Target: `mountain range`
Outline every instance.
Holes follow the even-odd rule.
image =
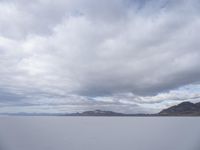
[[[190,102],[184,102],[182,103],[181,103],[177,105],[171,107],[163,110],[159,113],[158,114],[158,115],[165,116],[200,116],[200,102],[195,104]]]
[[[72,113],[61,113],[63,114],[57,113],[16,113],[18,114],[5,113],[0,115],[6,115],[23,116],[136,116],[140,117],[157,116],[200,116],[200,102],[195,104],[190,102],[183,102],[179,104],[168,108],[163,110],[158,113],[154,114],[128,114],[116,112],[111,111],[97,110],[86,111],[82,112]]]
[[[87,111],[80,113],[69,114],[69,115],[76,116],[200,116],[200,102],[195,104],[190,102],[183,102],[179,104],[168,108],[163,110],[158,113],[154,114],[128,114],[120,113],[109,111],[96,110],[92,111]]]

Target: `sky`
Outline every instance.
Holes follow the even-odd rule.
[[[0,0],[0,113],[17,113],[21,112],[34,113],[63,113],[78,112],[97,109],[114,111],[126,113],[156,113],[163,109],[185,101],[200,102],[200,2],[196,0],[189,1],[185,0],[103,0],[99,1],[95,0],[28,0]]]

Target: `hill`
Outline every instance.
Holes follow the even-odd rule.
[[[177,105],[171,107],[163,110],[159,113],[158,114],[158,115],[171,116],[200,116],[200,103],[196,103],[196,104],[189,102],[185,102],[181,103]]]

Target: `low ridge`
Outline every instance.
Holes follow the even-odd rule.
[[[163,110],[159,113],[159,115],[174,116],[199,116],[200,114],[200,103],[196,103],[196,104],[189,102],[185,102],[181,103],[177,105],[171,107]]]

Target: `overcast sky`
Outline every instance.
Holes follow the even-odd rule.
[[[31,112],[48,112],[52,113],[71,112],[99,109],[116,111],[128,113],[152,113],[160,111],[162,109],[184,101],[200,102],[200,0],[108,0],[15,0],[0,0],[0,113]]]

